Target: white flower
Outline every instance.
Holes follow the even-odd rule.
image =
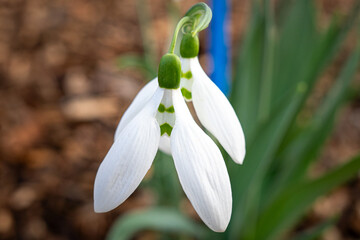
[[[114,209],[128,198],[138,186],[150,167],[158,149],[160,141],[166,142],[168,151],[172,154],[180,181],[185,193],[202,220],[214,231],[221,232],[225,230],[230,220],[232,205],[232,198],[230,182],[225,163],[219,149],[209,136],[196,124],[189,111],[179,89],[165,89],[158,86],[158,82],[156,78],[142,89],[124,115],[118,127],[113,145],[100,166],[96,176],[94,190],[94,207],[96,212],[105,212]]]
[[[214,135],[227,152],[236,163],[242,164],[245,156],[245,141],[243,131],[235,112],[227,98],[215,84],[211,81],[202,68],[198,60],[198,56],[193,58],[181,58],[182,76],[180,86],[181,91],[186,101],[192,101],[197,115],[200,121],[204,126],[208,130]],[[157,78],[147,84],[138,94],[123,116],[116,131],[115,139],[124,126],[134,115],[150,98],[154,93],[158,85]],[[161,136],[159,149],[166,153],[171,154],[170,147],[170,139],[166,136]]]
[[[203,126],[213,134],[231,157],[236,163],[242,164],[245,156],[245,139],[241,125],[233,108],[227,98],[217,86],[211,81],[202,68],[197,57],[192,58],[181,58],[183,76],[181,77],[180,88],[183,93],[184,97],[187,101],[192,101],[197,115]]]
[[[138,94],[123,116],[115,133],[114,142],[98,170],[95,181],[94,192],[94,207],[96,212],[105,212],[114,209],[127,199],[136,189],[151,166],[157,152],[158,148],[172,155],[181,185],[194,208],[208,227],[217,232],[223,232],[229,223],[232,209],[232,197],[230,181],[222,154],[214,142],[195,122],[190,113],[184,100],[193,101],[196,112],[201,122],[218,140],[235,162],[242,163],[245,153],[245,143],[242,128],[232,107],[225,96],[207,76],[201,67],[197,57],[199,50],[199,40],[196,34],[207,27],[212,17],[210,8],[205,3],[198,3],[188,10],[184,17],[178,22],[169,48],[169,52],[162,57],[159,66],[158,77],[146,85]],[[181,28],[184,32],[180,47],[181,60],[174,53],[177,37]]]

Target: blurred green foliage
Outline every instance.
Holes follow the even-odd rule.
[[[148,210],[144,210],[131,213],[123,217],[117,221],[112,229],[109,233],[107,239],[111,239],[124,240],[130,239],[138,231],[144,229],[149,229],[161,231],[185,236],[187,235],[194,236],[198,238],[204,236],[205,231],[204,227],[197,224],[192,220],[186,217],[176,210],[171,208],[157,207]]]
[[[127,239],[138,230],[149,229],[180,234],[164,235],[162,239],[194,239],[289,239],[289,233],[309,208],[317,197],[325,194],[354,177],[360,168],[360,155],[356,156],[340,166],[318,178],[312,179],[307,176],[308,167],[316,160],[333,128],[339,108],[348,100],[351,81],[359,65],[360,55],[360,41],[349,55],[338,76],[324,99],[308,118],[302,121],[297,120],[300,113],[306,109],[305,103],[314,89],[319,77],[336,56],[349,32],[356,24],[360,3],[356,2],[351,13],[342,17],[335,16],[326,29],[319,29],[315,8],[311,0],[296,0],[292,1],[281,1],[275,11],[268,1],[255,1],[246,34],[241,45],[230,99],[245,131],[247,146],[247,154],[243,166],[234,164],[229,157],[225,155],[233,190],[233,212],[230,224],[225,233],[214,233],[201,227],[201,223],[196,223],[184,216],[179,209],[179,204],[182,194],[171,158],[159,152],[154,164],[154,178],[144,184],[158,193],[158,205],[170,207],[166,209],[157,208],[124,216],[115,224],[108,237],[110,240]],[[140,67],[152,77],[156,70],[152,65],[150,50],[147,46],[145,57],[122,57],[123,64]],[[315,239],[327,227],[337,222],[332,219],[291,238],[304,240]]]

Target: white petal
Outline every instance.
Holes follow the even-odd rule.
[[[158,149],[160,137],[160,129],[155,117],[156,112],[162,97],[163,89],[158,88],[154,95],[137,116],[128,124],[124,128],[119,134],[99,168],[96,177],[94,187],[94,208],[96,212],[104,212],[112,210],[128,198],[134,191],[140,183],[150,167]]]
[[[193,58],[191,61],[191,68],[194,80],[192,88],[192,97],[195,110],[200,121],[204,126],[207,129],[215,136],[223,147],[236,163],[242,164],[245,154],[245,140],[243,131],[239,121],[235,112],[227,98],[221,91],[208,77],[201,67],[197,58]]]
[[[193,81],[194,81],[193,77],[189,78],[184,76],[182,76],[180,83],[180,89],[183,93],[184,90],[183,98],[188,102],[192,101],[191,95],[190,95],[188,94],[186,96],[186,92],[191,94],[192,90]],[[191,73],[190,65],[191,59],[187,58],[180,58],[181,62],[181,68],[182,72],[186,75],[189,71]]]
[[[141,110],[154,94],[156,90],[158,87],[158,82],[157,78],[155,78],[145,85],[139,92],[123,115],[119,123],[115,133],[114,140],[116,140],[119,134],[124,128]]]
[[[170,138],[166,135],[164,135],[160,137],[159,149],[165,153],[171,155],[170,140]]]
[[[179,90],[174,93],[174,105],[176,117],[176,122],[171,134],[171,149],[175,164],[181,184],[187,196],[200,217],[208,227],[217,232],[224,232],[230,220],[232,205],[232,198],[230,182],[226,167],[220,151],[214,142],[201,129],[192,118]]]

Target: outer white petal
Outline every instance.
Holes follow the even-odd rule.
[[[160,137],[159,149],[165,153],[171,155],[170,138],[168,136],[164,135]]]
[[[227,98],[221,91],[208,77],[200,65],[197,57],[191,59],[190,65],[194,80],[192,88],[192,95],[194,107],[198,117],[201,122],[218,140],[223,147],[236,163],[242,164],[245,156],[245,140],[243,131],[239,121],[235,112]]]
[[[173,93],[173,97],[176,118],[176,122],[171,134],[171,150],[182,187],[198,214],[208,227],[217,232],[224,232],[230,220],[232,205],[232,198],[230,182],[226,167],[220,151],[214,142],[201,129],[192,118],[190,113],[181,95],[180,90]]]
[[[118,125],[115,133],[114,140],[115,141],[119,135],[119,134],[124,128],[141,110],[154,94],[156,90],[158,87],[158,82],[157,78],[155,78],[145,85],[139,92],[123,115]]]
[[[163,89],[158,88],[154,95],[137,116],[128,124],[124,128],[119,134],[100,166],[97,173],[94,186],[94,208],[96,212],[104,212],[112,210],[128,198],[134,191],[140,183],[150,167],[158,149],[160,137],[160,129],[155,117],[156,112],[163,94]]]

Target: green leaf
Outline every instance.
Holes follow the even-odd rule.
[[[274,86],[278,86],[277,90],[271,95],[275,97],[273,101],[275,110],[280,103],[288,100],[285,95],[291,96],[292,91],[301,84],[306,88],[312,89],[316,82],[317,78],[327,65],[334,57],[337,54],[338,50],[348,33],[353,27],[360,10],[360,2],[356,2],[352,11],[346,18],[343,24],[339,25],[337,20],[334,20],[324,35],[315,34],[314,20],[312,5],[310,0],[297,0],[293,10],[290,13],[289,19],[285,19],[286,24],[282,33],[283,37],[280,38],[278,59],[275,63],[275,78]]]
[[[162,151],[158,151],[153,163],[153,169],[154,173],[149,182],[148,181],[146,186],[151,188],[156,193],[157,197],[157,204],[163,206],[174,207],[178,206],[180,201],[184,195],[178,178],[177,176],[175,167],[173,159],[167,154],[163,153]]]
[[[177,233],[184,234],[197,237],[198,238],[202,237],[205,233],[205,229],[190,219],[186,217],[177,210],[169,208],[151,208],[153,209],[144,210],[131,213],[122,217],[117,220],[111,229],[106,239],[109,240],[127,240],[131,239],[138,232],[144,230],[153,230],[171,233]]]
[[[280,149],[284,151],[279,157],[272,160],[272,166],[277,168],[276,182],[272,184],[271,177],[271,173],[267,173],[268,183],[265,187],[265,195],[268,197],[263,201],[263,205],[269,203],[277,193],[283,189],[283,185],[287,185],[291,183],[290,178],[296,180],[307,168],[310,163],[316,156],[327,137],[332,127],[334,116],[338,105],[332,107],[333,112],[328,112],[323,121],[314,121],[318,124],[312,124],[306,129],[298,129],[294,121],[282,142]],[[305,88],[313,88],[315,82],[322,69],[334,56],[344,38],[355,22],[354,19],[360,9],[358,3],[343,25],[341,27],[335,19],[319,42],[318,47],[315,51],[314,57],[308,71],[302,71],[307,73],[303,81]],[[356,65],[358,49],[350,59],[344,72],[338,80],[339,83],[333,88],[333,92],[337,92],[341,99],[345,93],[351,77],[351,71],[355,71],[354,66]],[[299,105],[299,110],[304,105],[305,97]],[[338,101],[331,100],[334,104]],[[311,91],[307,90],[307,96]],[[298,173],[294,174],[295,169]]]
[[[263,121],[267,120],[270,115],[272,95],[273,81],[273,72],[275,56],[276,44],[276,30],[277,32],[276,26],[274,22],[274,10],[272,5],[270,1],[265,1],[264,6],[265,4],[265,39],[264,46],[263,69],[261,79],[260,91],[259,96],[259,101],[258,116],[259,122],[263,122]]]
[[[241,108],[239,116],[244,128],[247,141],[247,155],[244,162],[244,165],[239,168],[238,166],[234,167],[229,164],[229,169],[239,169],[230,171],[230,175],[233,183],[233,189],[240,189],[234,192],[234,202],[238,203],[234,205],[233,218],[230,231],[230,238],[234,239],[246,229],[252,229],[252,231],[257,231],[254,227],[246,225],[252,222],[246,219],[255,216],[259,206],[257,198],[261,196],[260,192],[262,187],[262,182],[269,165],[273,159],[283,139],[313,86],[313,85],[308,86],[304,78],[296,84],[292,83],[296,86],[294,91],[285,91],[285,96],[287,96],[287,101],[283,101],[271,113],[271,118],[260,126],[254,121],[258,107],[259,91],[259,72],[261,72],[261,66],[258,62],[249,67],[241,68],[241,64],[237,70],[244,72],[239,77],[241,81],[236,85],[238,79],[235,79],[234,86],[233,103]],[[251,41],[254,45],[252,50],[250,47],[247,51],[259,52],[262,47],[263,41],[257,42]],[[252,53],[255,57],[256,55],[261,63],[262,60],[262,50],[260,55]],[[297,14],[300,22],[302,25],[303,15]],[[242,61],[251,63],[251,59],[243,59]],[[313,76],[313,72],[311,68],[308,75]],[[258,17],[254,19],[260,21],[263,17]],[[304,5],[305,9],[310,9],[308,5]],[[249,76],[255,77],[248,81]],[[255,74],[243,75],[250,72]],[[264,34],[264,27],[260,31]],[[285,61],[292,61],[291,57]],[[242,104],[237,105],[237,101]],[[241,117],[246,116],[246,118]]]
[[[358,48],[349,58],[338,79],[331,89],[325,100],[315,115],[311,128],[311,133],[307,140],[307,143],[304,149],[299,154],[303,156],[295,165],[297,166],[292,174],[292,178],[299,178],[304,175],[308,167],[319,151],[324,142],[331,132],[335,121],[337,111],[346,99],[346,96],[349,91],[351,81],[353,78],[359,66],[360,54],[360,48]]]
[[[315,116],[313,124],[318,126],[323,124],[324,122],[328,121],[329,117],[333,116],[335,114],[336,110],[344,101],[350,87],[350,83],[358,69],[359,64],[360,60],[360,40],[357,48],[351,55],[348,59],[339,76],[323,103],[317,112]]]
[[[233,216],[229,231],[231,240],[243,235],[244,229],[251,229],[257,233],[259,229],[254,229],[248,219],[256,215],[258,211],[258,198],[266,200],[268,196],[261,198],[263,187],[266,188],[268,183],[263,181],[269,173],[269,165],[278,159],[276,155],[293,125],[298,114],[315,85],[317,78],[327,64],[332,58],[348,29],[339,31],[342,34],[329,34],[329,39],[323,40],[315,30],[313,11],[313,6],[309,0],[298,0],[289,17],[294,29],[285,26],[288,30],[279,32],[289,36],[282,36],[275,55],[277,59],[277,64],[282,63],[275,74],[281,78],[275,81],[272,86],[284,84],[290,89],[272,88],[272,95],[280,101],[274,103],[270,119],[259,126],[253,119],[257,119],[256,113],[259,96],[258,92],[260,82],[258,77],[251,73],[260,73],[262,65],[258,62],[254,64],[252,57],[257,56],[261,63],[263,45],[262,37],[253,38],[263,18],[259,10],[255,12],[248,35],[245,40],[245,49],[241,54],[238,69],[239,73],[235,79],[231,100],[244,127],[247,143],[247,154],[243,166],[239,167],[232,163],[228,164],[229,171],[233,186],[234,206]],[[302,33],[310,36],[299,36],[296,31],[299,26]],[[280,46],[280,42],[286,44],[292,39],[293,43],[289,46]],[[298,54],[295,59],[290,53],[290,47],[293,54]],[[302,26],[306,14],[306,26]],[[302,52],[297,52],[299,47]],[[287,68],[293,69],[292,73]],[[335,50],[329,52],[329,48]],[[263,30],[258,31],[263,34]]]
[[[298,106],[303,97],[304,93],[299,90],[295,95],[293,101],[284,104],[272,118],[260,128],[259,133],[256,137],[253,144],[249,146],[245,160],[243,165],[241,167],[230,162],[228,167],[233,187],[233,198],[237,205],[234,205],[233,216],[231,224],[231,238],[235,239],[237,235],[242,233],[240,228],[247,228],[247,218],[252,215],[252,211],[257,207],[253,198],[255,196],[260,196],[257,192],[261,189],[263,176],[267,169],[269,164],[272,159],[286,132],[297,112]]]
[[[313,160],[317,157],[332,129],[336,118],[336,112],[343,104],[349,91],[351,81],[355,74],[359,65],[360,57],[360,47],[358,47],[356,51],[350,56],[341,73],[322,104],[317,111],[311,124],[305,129],[301,133],[283,153],[283,166],[279,177],[275,185],[268,191],[269,195],[269,200],[285,186],[291,184],[304,177],[305,177],[306,171]]]
[[[354,7],[351,13],[344,19],[343,24],[340,24],[340,19],[334,16],[332,22],[328,28],[325,33],[321,34],[318,38],[317,45],[313,51],[311,61],[306,61],[310,64],[304,71],[300,71],[293,75],[301,75],[305,86],[313,86],[317,78],[330,61],[335,57],[338,52],[339,48],[347,35],[354,25],[356,17],[358,16],[360,9],[360,2],[357,2]],[[282,145],[285,145],[290,142],[289,136],[295,132],[297,128],[294,121],[293,126],[284,140]],[[286,97],[282,97],[281,101],[285,101]]]
[[[250,25],[246,33],[244,41],[241,47],[241,51],[237,60],[236,66],[236,70],[231,93],[230,98],[233,106],[240,120],[243,127],[247,142],[251,142],[254,137],[255,130],[257,126],[256,122],[259,106],[260,82],[262,75],[261,70],[264,52],[265,24],[265,20],[263,12],[259,8],[258,6],[253,6],[252,16],[250,20]]]
[[[331,25],[322,37],[322,40],[319,45],[323,48],[326,53],[323,59],[323,67],[338,53],[339,48],[346,38],[348,34],[353,27],[358,25],[357,22],[360,10],[360,3],[358,0],[352,8],[351,12],[343,19],[342,24],[339,24],[340,20],[338,16],[334,16],[332,20]]]
[[[288,100],[296,89],[299,82],[304,81],[304,73],[310,70],[309,66],[313,57],[313,53],[317,43],[318,37],[315,26],[315,10],[311,0],[296,0],[288,11],[283,25],[279,30],[279,40],[277,43],[277,50],[275,54],[274,77],[273,92],[272,97],[273,107],[277,107],[280,102]]]
[[[257,228],[257,234],[256,239],[279,239],[279,237],[295,223],[310,206],[316,198],[326,193],[355,176],[359,172],[360,166],[360,155],[355,157],[345,164],[325,175],[315,180],[308,180],[295,186],[289,186],[266,210],[260,217]]]

